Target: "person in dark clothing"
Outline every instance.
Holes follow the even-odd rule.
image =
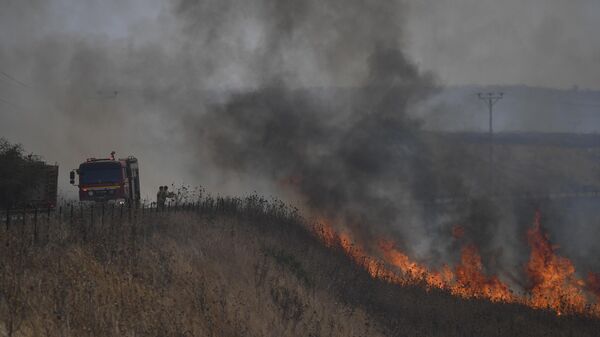
[[[174,193],[168,191],[168,187],[166,186],[160,186],[157,195],[157,208],[162,209],[164,209],[167,198],[171,198],[174,197]]]

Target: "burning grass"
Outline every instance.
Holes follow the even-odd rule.
[[[535,216],[533,227],[527,231],[527,236],[531,254],[528,262],[525,267],[530,286],[523,295],[515,294],[498,276],[485,274],[481,257],[476,246],[472,244],[464,245],[461,250],[460,260],[454,268],[445,265],[439,270],[431,270],[426,266],[414,261],[407,255],[396,248],[393,242],[381,239],[377,249],[381,259],[369,254],[356,244],[348,233],[336,234],[328,224],[322,230],[316,231],[327,246],[334,246],[336,241],[357,264],[362,266],[372,277],[402,286],[413,285],[423,286],[427,289],[438,289],[466,299],[485,299],[494,302],[522,304],[537,309],[550,309],[560,316],[565,314],[586,316],[600,318],[600,307],[599,301],[600,277],[596,274],[590,272],[587,282],[576,276],[574,264],[568,259],[555,253],[558,247],[553,246],[541,225],[541,216],[538,211]],[[456,238],[461,238],[465,231],[462,227],[456,226],[451,233]]]

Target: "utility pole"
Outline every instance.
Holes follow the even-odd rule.
[[[489,114],[489,195],[492,196],[494,192],[494,177],[493,154],[494,149],[493,144],[493,107],[499,100],[503,98],[504,93],[501,92],[497,93],[478,93],[477,95],[479,99],[486,102],[488,106]]]

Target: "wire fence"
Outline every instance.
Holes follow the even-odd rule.
[[[142,204],[138,207],[130,207],[126,204],[65,202],[53,209],[5,209],[1,217],[0,237],[4,236],[7,244],[16,241],[30,245],[43,245],[53,242],[63,242],[67,240],[80,240],[87,241],[108,233],[128,232],[135,236],[148,234],[165,224],[166,220],[177,214],[210,216],[223,215],[238,216],[250,220],[275,220],[283,224],[300,221],[300,216],[297,209],[277,200],[268,200],[256,195],[252,195],[244,198],[224,197],[205,197],[193,202],[175,203],[168,203],[159,208],[155,203],[148,205]]]

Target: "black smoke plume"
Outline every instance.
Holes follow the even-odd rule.
[[[232,173],[241,172],[255,176],[265,176],[297,193],[308,208],[328,218],[343,218],[344,222],[350,224],[389,226],[400,221],[401,214],[399,204],[408,199],[433,197],[434,190],[427,160],[427,149],[419,137],[419,123],[407,116],[406,111],[425,97],[432,88],[432,82],[421,75],[404,57],[400,51],[377,47],[368,61],[370,72],[367,84],[352,91],[353,95],[334,95],[335,99],[346,100],[342,105],[347,111],[338,111],[333,105],[311,99],[315,95],[302,90],[290,90],[279,82],[254,91],[234,94],[226,104],[213,107],[193,123],[191,131],[199,137],[197,141],[219,167]]]
[[[428,97],[436,89],[432,75],[422,73],[401,51],[401,37],[402,6],[397,3],[384,3],[372,1],[257,1],[254,8],[262,8],[263,37],[259,51],[262,57],[254,66],[263,76],[253,89],[234,92],[224,104],[209,105],[204,113],[191,115],[186,119],[187,135],[218,169],[233,175],[242,174],[271,181],[279,188],[293,192],[294,199],[316,215],[335,220],[361,231],[361,236],[366,239],[372,228],[396,228],[407,215],[402,208],[403,203],[415,199],[432,199],[436,191],[427,147],[420,138],[420,123],[409,116],[408,111]],[[203,19],[207,13],[206,2],[183,1],[177,9],[187,20],[186,33],[193,34],[206,24]],[[317,79],[346,81],[345,86],[297,88],[306,71],[319,73]],[[299,58],[303,55],[312,56],[309,67]],[[288,61],[297,57],[298,65]],[[209,26],[215,25],[209,17]]]

